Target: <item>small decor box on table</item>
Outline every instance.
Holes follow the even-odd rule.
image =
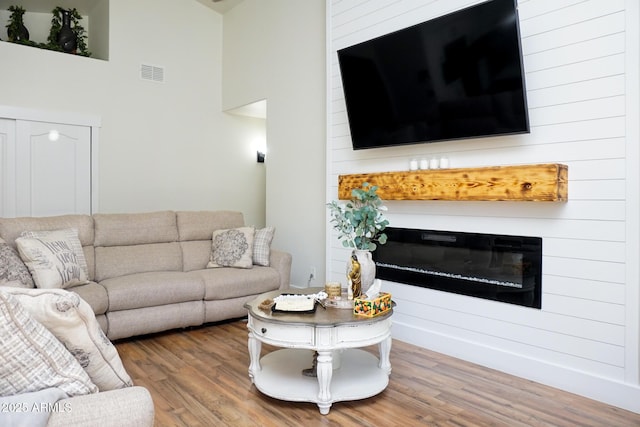
[[[371,300],[360,298],[354,298],[354,314],[369,317],[375,317],[388,311],[392,306],[391,293],[381,292],[377,297]]]

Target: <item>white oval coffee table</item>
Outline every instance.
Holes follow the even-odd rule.
[[[392,311],[372,318],[354,315],[352,310],[333,308],[322,309],[319,305],[314,313],[274,313],[258,308],[262,301],[279,296],[283,291],[273,291],[259,296],[245,305],[248,310],[248,344],[250,357],[249,376],[258,390],[267,395],[282,400],[312,402],[317,404],[321,414],[327,415],[333,402],[363,399],[378,394],[387,387],[391,370],[390,362]],[[312,367],[314,352],[317,352],[317,378],[302,375],[302,371]],[[260,358],[262,343],[266,343],[281,348]],[[379,357],[359,348],[378,344]],[[295,290],[295,293],[317,293],[321,288]],[[334,354],[339,355],[339,367],[334,367]]]

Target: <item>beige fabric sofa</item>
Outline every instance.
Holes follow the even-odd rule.
[[[24,231],[51,230],[77,228],[89,269],[90,283],[70,288],[90,304],[105,334],[112,340],[246,316],[245,303],[261,293],[289,287],[292,256],[288,253],[271,249],[269,267],[255,266],[249,269],[233,268],[205,268],[210,258],[212,231],[245,226],[242,213],[233,211],[163,211],[147,213],[117,214],[72,215],[44,217],[0,218],[0,237],[15,248],[15,240]]]
[[[245,226],[241,212],[227,211],[162,211],[149,213],[120,214],[70,215],[44,217],[0,218],[0,237],[15,248],[15,241],[23,231],[56,230],[70,228],[77,229],[89,270],[90,283],[68,288],[82,297],[92,308],[103,331],[112,340],[246,316],[245,302],[264,292],[289,287],[292,256],[288,253],[271,249],[268,267],[254,265],[251,269],[231,268],[206,268],[210,257],[213,231]],[[149,392],[143,387],[130,387],[116,390],[69,398],[59,402],[71,405],[72,411],[52,412],[47,426],[86,426],[91,425],[112,426],[153,426],[154,408]]]
[[[105,427],[152,427],[154,423],[154,406],[151,396],[146,388],[136,386],[127,388],[68,398],[57,402],[57,407],[69,409],[67,410],[52,411],[47,423],[47,427],[92,427],[96,426]]]

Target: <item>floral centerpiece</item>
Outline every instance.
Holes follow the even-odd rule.
[[[349,295],[358,298],[363,290],[372,285],[375,278],[375,264],[372,259],[371,252],[375,250],[378,244],[385,244],[388,236],[383,232],[389,223],[382,212],[387,210],[377,193],[378,187],[365,182],[360,189],[352,189],[352,198],[346,204],[342,205],[335,201],[327,205],[331,213],[331,221],[334,229],[338,231],[338,239],[342,241],[344,247],[353,248],[351,258],[347,264],[347,275]]]

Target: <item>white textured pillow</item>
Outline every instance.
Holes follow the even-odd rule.
[[[88,283],[88,268],[82,247],[76,229],[66,229],[53,231],[23,232],[21,237],[15,240],[21,257],[27,266],[38,288],[66,288],[82,284]]]
[[[254,242],[253,263],[256,265],[265,266],[269,266],[270,260],[270,248],[275,232],[275,227],[266,227],[261,229],[256,229],[255,234]]]
[[[209,262],[207,268],[225,267],[252,268],[253,264],[253,250],[255,229],[252,227],[240,227],[240,228],[217,230],[212,233],[212,249]]]
[[[7,290],[16,288],[0,289],[0,342],[2,346],[0,353],[0,396],[6,396],[42,390],[48,388],[57,387],[70,396],[82,395],[97,392],[98,388],[93,384],[78,362],[50,332],[41,324],[32,318],[24,308]]]
[[[104,391],[133,386],[132,382],[123,365],[116,349],[102,331],[90,306],[75,293],[60,289],[21,289],[13,288],[7,291],[17,299],[33,318],[46,327],[67,349],[76,359],[100,391]]]

